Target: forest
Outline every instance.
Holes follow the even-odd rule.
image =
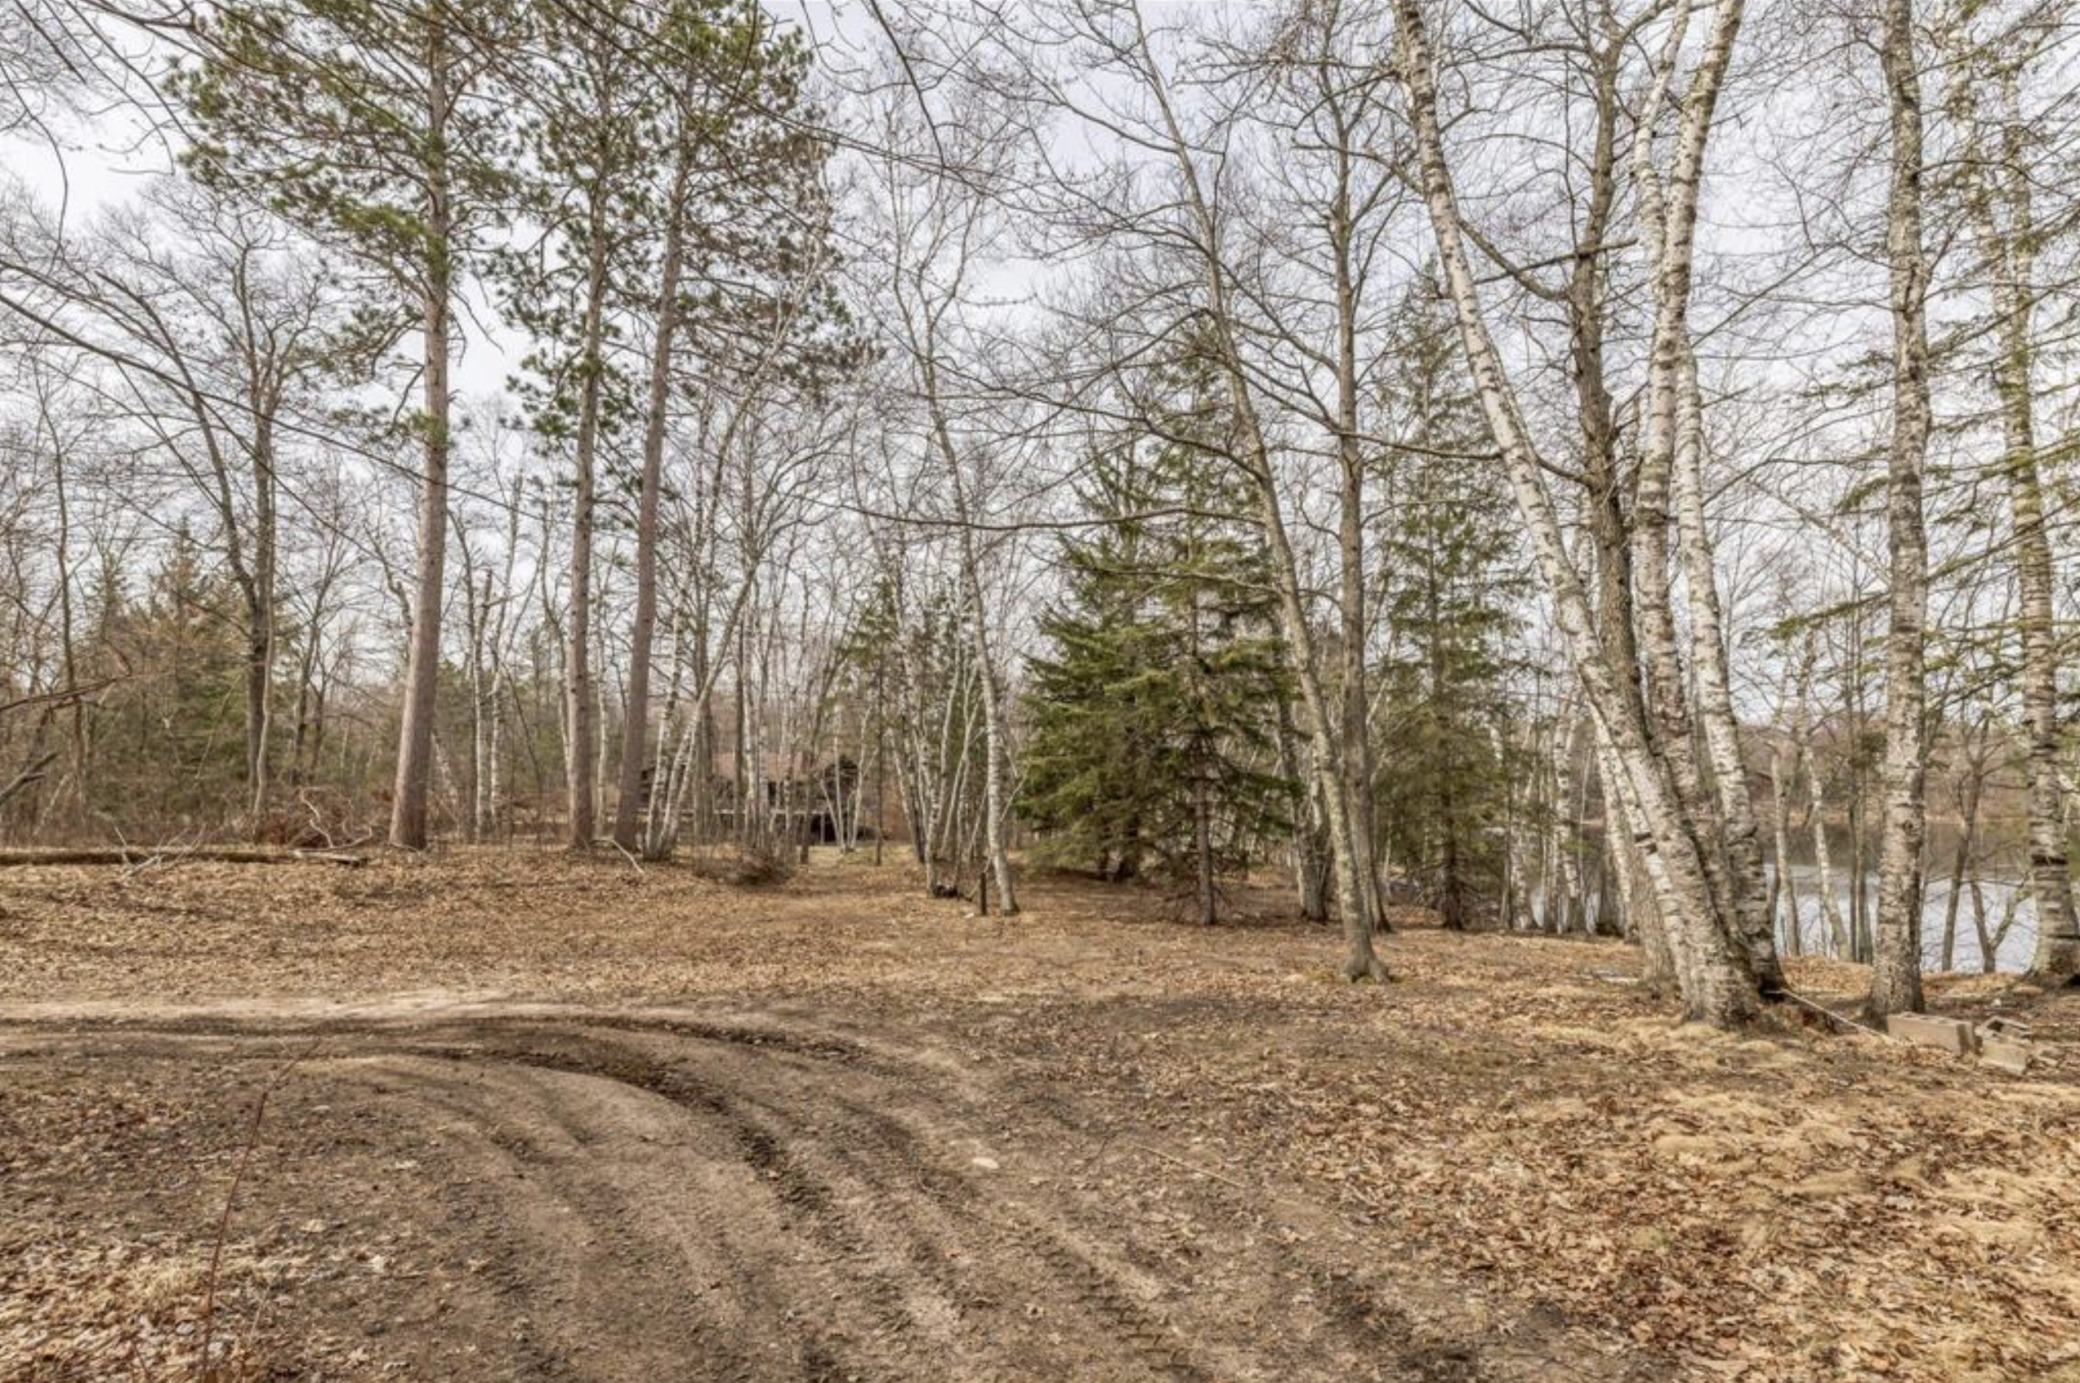
[[[2080,1107],[2080,644],[2080,5],[2042,0],[0,0],[0,1376],[40,1379],[486,1378],[2080,1379]]]

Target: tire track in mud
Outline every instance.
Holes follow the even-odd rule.
[[[1423,1345],[1397,1308],[1357,1281],[1349,1235],[1282,1236],[1266,1196],[1149,1164],[1089,1152],[1093,1128],[1119,1118],[1028,1075],[957,1059],[929,1040],[841,1039],[795,1019],[525,1011],[390,1021],[177,1024],[64,1029],[65,1041],[193,1058],[256,1059],[322,1031],[326,1044],[309,1077],[371,1090],[397,1128],[434,1136],[431,1175],[445,1176],[453,1254],[491,1291],[503,1340],[485,1357],[483,1379],[822,1381],[1213,1383],[1217,1380],[1473,1380],[1490,1377],[1470,1354]],[[1151,1201],[1170,1215],[1170,1228],[1142,1217]]]
[[[696,1378],[751,1382],[776,1377],[886,1379],[904,1378],[899,1363],[834,1320],[826,1303],[841,1301],[843,1285],[791,1251],[781,1204],[763,1185],[755,1133],[736,1122],[724,1097],[682,1071],[607,1051],[580,1053],[566,1032],[537,1047],[504,1034],[457,1049],[417,1041],[392,1053],[405,1069],[421,1070],[442,1091],[477,1078],[495,1088],[492,1097],[471,1102],[475,1136],[504,1145],[525,1179],[544,1185],[552,1205],[544,1233],[524,1235],[503,1247],[509,1273],[519,1280],[545,1277],[543,1265],[566,1253],[571,1234],[610,1237],[638,1266],[618,1288],[612,1317],[591,1323],[616,1332],[661,1335],[676,1344],[701,1346]],[[628,1144],[628,1129],[611,1134],[585,1122],[605,1109],[622,1109],[632,1121],[639,1149],[613,1154],[610,1146]],[[593,1168],[613,1157],[636,1164],[633,1177],[601,1178]],[[580,1351],[567,1350],[558,1376],[593,1377]],[[540,1126],[560,1125],[564,1139]]]
[[[885,1277],[855,1271],[871,1257],[869,1240],[836,1209],[829,1188],[800,1169],[775,1134],[740,1113],[737,1105],[678,1066],[651,1061],[620,1049],[596,1046],[575,1051],[571,1034],[558,1032],[555,1047],[499,1044],[478,1057],[636,1090],[719,1128],[730,1144],[727,1157],[750,1173],[750,1190],[768,1194],[776,1212],[766,1237],[785,1246],[783,1235],[821,1247],[821,1254],[770,1255],[808,1268],[805,1281],[775,1282],[773,1273],[738,1268],[737,1282],[756,1281],[780,1316],[799,1317],[797,1332],[804,1377],[905,1377],[907,1322],[891,1301],[895,1289]],[[718,1235],[724,1214],[743,1217],[747,1207],[699,1206],[697,1233]],[[792,1304],[794,1297],[843,1304],[818,1321]],[[715,1376],[732,1381],[758,1377],[753,1364],[742,1361]],[[877,1308],[875,1319],[862,1325],[851,1314],[861,1300]],[[660,1160],[678,1150],[667,1144],[659,1149]],[[713,1156],[715,1150],[696,1146],[696,1155]],[[849,1277],[839,1265],[855,1269]]]
[[[728,1096],[686,1070],[682,1060],[659,1060],[567,1030],[557,1030],[552,1047],[538,1042],[480,1047],[484,1056],[529,1067],[611,1081],[659,1097],[694,1115],[724,1122],[745,1164],[770,1185],[789,1231],[814,1247],[814,1261],[839,1283],[834,1296],[865,1309],[868,1320],[820,1342],[850,1378],[862,1363],[900,1370],[895,1377],[928,1377],[954,1356],[967,1361],[966,1378],[1013,1377],[1004,1345],[1014,1339],[1024,1369],[1061,1349],[1023,1323],[1039,1312],[1051,1314],[1054,1334],[1108,1342],[1135,1367],[1121,1376],[1201,1381],[1212,1376],[1191,1362],[1179,1337],[1135,1302],[1108,1271],[1049,1232],[1026,1210],[994,1204],[969,1178],[947,1171],[902,1121],[827,1083],[809,1093],[821,1106],[813,1123],[803,1125],[799,1105],[740,1081]],[[813,1042],[782,1049],[852,1059],[853,1051]],[[1058,1361],[1064,1369],[1088,1366],[1071,1350]],[[616,1024],[619,1033],[652,1029]],[[683,1024],[664,1030],[684,1036]]]

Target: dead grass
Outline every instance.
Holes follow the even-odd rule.
[[[1068,881],[1034,881],[1024,917],[975,919],[961,903],[925,900],[902,871],[827,860],[767,888],[739,890],[684,869],[542,855],[460,852],[428,860],[385,857],[358,871],[190,864],[130,885],[89,869],[20,869],[0,881],[0,1013],[85,1016],[185,1004],[324,1005],[403,991],[581,1001],[755,997],[948,1036],[979,1060],[1014,1063],[1063,1095],[1136,1110],[1163,1130],[1172,1154],[1238,1183],[1326,1187],[1387,1255],[1464,1288],[1468,1299],[1557,1312],[1674,1363],[1683,1379],[1996,1381],[2072,1377],[2080,1358],[2080,1142],[2079,996],[2052,996],[2027,1007],[2052,1056],[2019,1082],[1931,1052],[1781,1021],[1739,1036],[1681,1027],[1626,978],[1635,958],[1615,943],[1401,931],[1386,946],[1398,982],[1382,989],[1336,983],[1329,933],[1281,921],[1269,895],[1251,924],[1207,930],[1153,920],[1152,897]],[[197,1252],[74,1243],[43,1247],[0,1272],[0,1358],[21,1358],[37,1337],[135,1315],[159,1335],[178,1327]],[[1807,959],[1793,966],[1801,990],[1847,998],[1861,980],[1850,968]],[[1933,987],[1959,1006],[2026,1005],[2007,985],[1970,978]],[[54,1093],[0,1142],[92,1120]],[[260,1270],[233,1253],[230,1281]]]
[[[123,1242],[82,1243],[62,1241],[24,1244],[0,1273],[0,1358],[11,1380],[104,1380],[108,1383],[237,1383],[292,1372],[283,1354],[256,1347],[251,1337],[268,1333],[264,1305],[274,1290],[289,1284],[281,1265],[271,1265],[245,1247],[228,1252],[219,1270],[218,1295],[235,1300],[242,1323],[223,1322],[207,1340],[204,1308],[211,1276],[206,1246]]]

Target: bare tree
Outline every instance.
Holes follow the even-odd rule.
[[[1665,762],[1656,756],[1595,633],[1593,610],[1543,477],[1541,459],[1486,321],[1479,286],[1466,255],[1464,223],[1439,117],[1435,59],[1421,0],[1396,0],[1396,68],[1408,105],[1425,194],[1474,380],[1584,690],[1587,704],[1616,768],[1615,783],[1631,820],[1644,829],[1643,864],[1655,890],[1688,1017],[1720,1024],[1739,1022],[1755,1011],[1756,983],[1748,937],[1729,931],[1713,896],[1704,855],[1717,843],[1700,841]],[[1737,3],[1720,5],[1706,60],[1721,71],[1740,17]],[[1701,160],[1712,104],[1701,100],[1684,123],[1682,148],[1692,171]]]
[[[1866,1008],[1872,1016],[1919,1009],[1923,1003],[1920,952],[1927,740],[1925,715],[1924,628],[1927,606],[1927,549],[1923,511],[1923,474],[1930,430],[1929,361],[1925,304],[1930,273],[1922,242],[1923,114],[1912,0],[1885,0],[1880,51],[1888,98],[1891,161],[1886,236],[1893,327],[1893,393],[1887,505],[1890,590],[1886,656],[1886,740],[1879,894],[1871,988]]]
[[[223,559],[242,599],[247,656],[245,680],[247,811],[257,826],[268,808],[274,735],[272,686],[279,653],[282,462],[286,436],[307,431],[318,386],[353,372],[367,345],[349,337],[342,288],[327,264],[269,218],[198,187],[168,180],[155,184],[142,208],[109,216],[78,246],[48,228],[0,240],[0,312],[9,309],[30,329],[72,343],[103,370],[93,377],[112,408],[141,427],[209,509]]]
[[[2031,132],[2020,108],[2019,86],[2041,39],[2025,23],[2015,32],[1976,42],[1968,27],[1975,7],[1961,6],[1943,27],[1943,46],[1951,74],[1947,105],[1964,145],[1959,163],[1962,197],[1992,300],[1995,386],[2002,447],[1999,469],[2006,482],[2018,594],[2021,661],[2018,680],[2028,744],[2024,764],[2028,787],[2029,870],[2038,930],[2029,974],[2040,983],[2057,984],[2080,975],[2080,922],[2076,922],[2058,768],[2062,731],[2058,686],[2063,660],[2056,624],[2052,523],[2038,443],[2035,318],[2039,292],[2037,258],[2045,238],[2038,221]]]

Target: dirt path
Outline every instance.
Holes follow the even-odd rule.
[[[250,1078],[294,1060],[269,1119],[269,1147],[237,1213],[239,1225],[309,1222],[313,1190],[350,1209],[349,1237],[382,1244],[386,1229],[408,1227],[408,1244],[307,1295],[295,1308],[362,1340],[356,1363],[416,1378],[622,1380],[943,1380],[1318,1379],[1443,1380],[1619,1377],[1605,1361],[1557,1371],[1547,1341],[1457,1340],[1411,1317],[1408,1283],[1390,1283],[1355,1229],[1293,1192],[1272,1193],[1191,1163],[1121,1110],[1034,1085],[919,1032],[860,1032],[771,1011],[602,1011],[533,1006],[447,1017],[418,999],[396,1016],[331,1019],[190,1016],[127,1024],[47,1021],[0,1030],[6,1070],[184,1088],[236,1067]],[[1427,1313],[1464,1316],[1440,1296]]]
[[[0,1380],[163,1383],[207,1382],[748,1379],[1665,1380],[1756,1383],[2080,1383],[2080,1063],[2080,993],[2027,996],[2005,979],[1939,977],[1931,989],[1950,1012],[2023,1016],[2044,1054],[2025,1080],[1786,1013],[1745,1034],[1682,1027],[1632,980],[1637,956],[1615,942],[1401,930],[1385,942],[1395,984],[1349,987],[1333,974],[1334,937],[1288,918],[1282,889],[1220,929],[1176,925],[1153,893],[1035,876],[1016,920],[924,898],[903,871],[826,862],[765,890],[729,889],[683,871],[493,850],[310,872],[201,862],[151,875],[22,868],[0,880]],[[1848,1007],[1864,981],[1850,966],[1796,961],[1797,986]]]

